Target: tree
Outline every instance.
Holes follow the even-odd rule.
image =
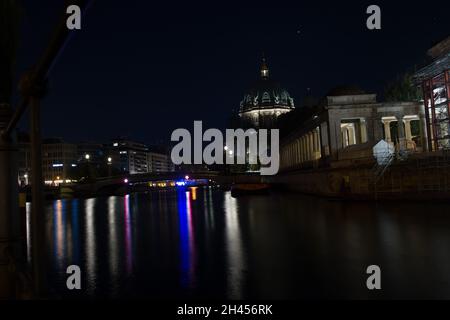
[[[396,80],[388,84],[385,89],[384,95],[386,101],[391,102],[399,102],[416,101],[421,100],[421,92],[420,88],[415,85],[412,80],[412,74],[406,73],[401,76],[398,76]]]

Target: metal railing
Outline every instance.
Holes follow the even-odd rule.
[[[63,51],[73,32],[68,29],[66,24],[67,16],[66,9],[61,14],[61,18],[48,45],[43,54],[31,71],[27,73],[22,77],[19,85],[20,89],[21,99],[13,114],[4,128],[0,133],[1,141],[9,141],[11,136],[20,120],[30,105],[30,121],[32,168],[32,208],[30,217],[31,231],[32,255],[32,273],[34,292],[35,296],[45,296],[47,292],[46,288],[45,251],[45,220],[43,206],[43,187],[44,183],[42,177],[42,145],[41,140],[40,101],[46,92],[46,83],[49,75],[58,58]],[[78,5],[83,11],[92,0],[66,0],[64,9],[71,5]],[[0,194],[0,197],[9,198],[4,194]],[[11,191],[16,186],[11,185]]]
[[[379,162],[376,162],[371,171],[374,178],[374,183],[376,184],[383,176],[387,170],[394,161],[395,157],[395,153],[386,152],[379,158],[383,159]]]

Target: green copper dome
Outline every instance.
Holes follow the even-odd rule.
[[[291,109],[295,107],[293,99],[286,90],[281,87],[278,83],[269,78],[269,71],[265,59],[263,59],[261,70],[261,76],[251,87],[244,96],[244,97],[240,105],[240,113],[256,110],[267,109]]]

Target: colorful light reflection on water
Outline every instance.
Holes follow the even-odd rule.
[[[295,195],[278,195],[232,198],[230,193],[206,187],[194,190],[180,187],[175,190],[161,190],[146,194],[135,194],[119,197],[53,201],[46,208],[49,273],[51,287],[59,295],[69,298],[189,297],[282,299],[287,298],[354,298],[369,297],[360,282],[360,271],[375,261],[384,266],[384,286],[382,296],[388,298],[421,298],[450,297],[450,217],[439,204],[417,204],[373,205],[362,203],[342,203]],[[83,275],[81,292],[69,292],[66,288],[66,267],[71,264],[79,264]]]

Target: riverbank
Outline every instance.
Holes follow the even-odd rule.
[[[309,194],[323,196],[329,198],[357,200],[416,200],[427,201],[431,200],[442,201],[450,201],[450,158],[437,154],[433,156],[421,157],[413,157],[403,160],[398,160],[389,165],[381,175],[377,175],[377,165],[372,161],[347,162],[336,163],[324,168],[301,168],[283,172],[273,180],[283,189]]]

